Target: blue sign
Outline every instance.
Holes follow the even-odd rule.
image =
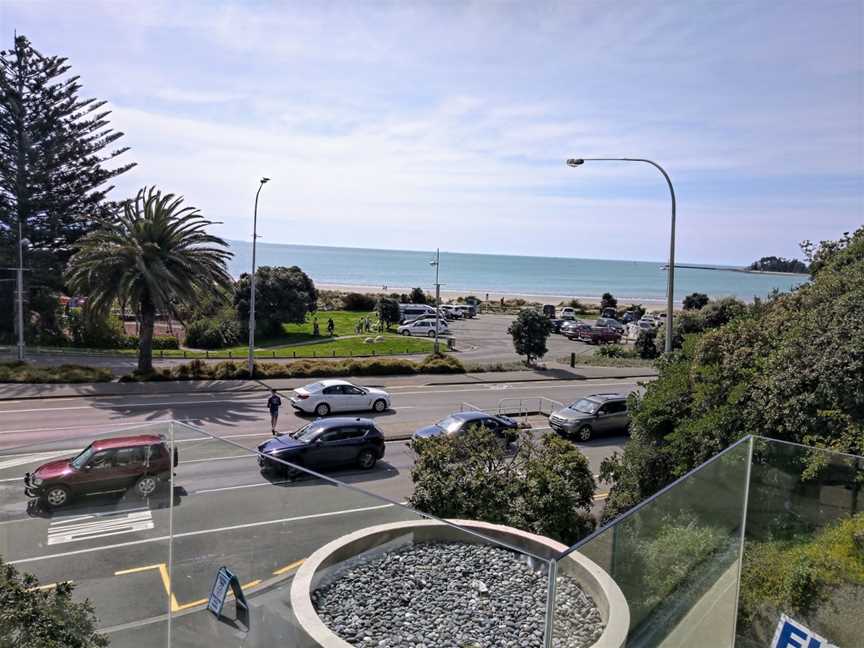
[[[227,567],[221,566],[217,572],[216,578],[210,592],[207,608],[217,616],[220,616],[226,599],[228,590],[236,576],[229,571]]]
[[[781,617],[775,632],[770,648],[838,648],[825,639],[784,614]]]

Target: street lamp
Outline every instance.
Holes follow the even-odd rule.
[[[439,331],[440,309],[440,287],[439,278],[440,256],[440,249],[436,249],[436,257],[434,261],[430,261],[430,265],[435,266],[435,285],[436,289],[435,306],[435,311],[436,315],[435,320],[435,330],[434,353],[439,354]]]
[[[579,158],[567,160],[567,165],[573,167],[581,166],[586,161],[613,161],[640,162],[652,165],[662,174],[668,186],[671,198],[671,223],[670,246],[668,269],[667,292],[667,314],[665,348],[667,353],[672,351],[673,300],[674,286],[675,240],[676,210],[676,202],[674,189],[670,178],[666,171],[657,163],[649,159],[633,158]]]
[[[255,325],[255,293],[256,253],[257,231],[257,211],[259,194],[264,184],[270,180],[266,177],[262,177],[256,195],[255,200],[253,222],[252,255],[252,266],[250,296],[249,328],[248,369],[250,379],[254,377],[254,347]]]

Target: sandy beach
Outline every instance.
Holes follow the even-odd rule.
[[[557,305],[561,303],[575,299],[587,305],[600,305],[600,298],[574,295],[526,294],[514,292],[494,292],[484,293],[464,291],[441,290],[441,298],[444,302],[472,295],[482,300],[494,301],[520,299],[530,302],[547,303]],[[392,293],[409,293],[412,288],[391,285],[383,286],[354,285],[342,284],[326,284],[315,284],[319,290],[327,290],[384,295]],[[620,305],[625,305],[631,303],[639,303],[647,307],[658,307],[666,305],[664,300],[631,299],[615,295]]]

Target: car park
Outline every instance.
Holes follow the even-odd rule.
[[[411,439],[427,438],[445,435],[457,435],[462,434],[473,427],[482,427],[488,429],[503,440],[509,442],[517,438],[518,425],[516,421],[507,416],[490,414],[482,411],[466,411],[452,414],[432,425],[421,428],[414,432]]]
[[[344,380],[334,379],[327,379],[294,389],[289,401],[292,407],[301,412],[309,414],[313,413],[322,417],[334,412],[371,410],[380,413],[390,408],[390,394],[382,389],[358,386]]]
[[[37,498],[52,508],[58,508],[66,505],[77,496],[133,489],[135,493],[143,497],[149,496],[157,490],[159,483],[170,480],[172,468],[179,462],[176,446],[172,458],[164,437],[156,435],[135,435],[97,440],[73,457],[51,461],[40,466],[34,471],[25,475],[25,494],[29,497]]]
[[[435,337],[436,323],[434,317],[414,321],[404,325],[397,327],[397,333],[401,335],[412,336],[418,336]],[[439,320],[438,325],[438,335],[448,335],[449,329],[446,320]]]
[[[300,471],[281,462],[309,468],[320,468],[349,465],[355,465],[365,470],[371,469],[385,454],[384,436],[372,420],[364,418],[334,417],[314,421],[292,433],[279,435],[258,446],[258,462],[262,472],[277,472],[296,476]]]
[[[587,441],[599,434],[615,434],[627,432],[630,424],[630,417],[628,409],[626,395],[618,394],[596,394],[576,401],[565,407],[554,412],[550,416],[549,422],[552,429],[561,435],[574,438],[580,441]]]

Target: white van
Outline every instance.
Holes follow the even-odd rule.
[[[431,306],[423,304],[400,304],[400,322],[404,324],[415,320],[421,317],[429,315],[435,316],[435,309]]]
[[[563,307],[560,312],[560,319],[569,320],[576,320],[576,312],[574,308],[570,307]]]

